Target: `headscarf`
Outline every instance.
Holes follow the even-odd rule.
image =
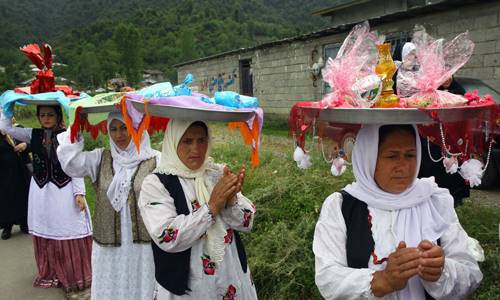
[[[177,148],[180,141],[185,132],[194,121],[190,121],[175,119],[171,119],[165,133],[162,149],[162,155],[160,165],[155,171],[160,173],[176,175],[182,177],[195,179],[195,193],[198,201],[201,205],[208,204],[213,187],[207,187],[205,181],[206,171],[212,161],[210,156],[211,144],[211,133],[208,129],[208,148],[206,153],[204,162],[200,168],[196,170],[189,169],[180,159],[177,154]],[[224,237],[226,234],[226,229],[219,216],[217,216],[213,225],[208,229],[207,233],[206,242],[204,246],[206,252],[210,257],[213,262],[217,265],[223,260],[225,249]]]
[[[452,221],[453,217],[453,199],[448,190],[438,187],[433,177],[416,179],[420,164],[422,152],[420,140],[416,127],[414,125],[416,140],[417,164],[413,182],[405,191],[399,194],[394,194],[383,191],[376,183],[374,177],[378,153],[379,137],[379,130],[382,125],[366,125],[358,133],[353,150],[352,160],[355,182],[347,186],[343,189],[356,198],[364,202],[370,207],[396,212],[392,225],[397,241],[405,241],[408,247],[416,247],[423,240],[434,242],[441,237]],[[401,299],[418,299],[425,298],[424,291],[418,278],[410,279],[405,289],[398,291]]]
[[[111,154],[113,161],[113,168],[114,174],[113,179],[107,191],[107,195],[115,211],[119,212],[127,202],[132,183],[132,177],[136,171],[139,164],[143,161],[159,155],[159,152],[151,148],[149,135],[146,131],[142,137],[140,147],[140,153],[137,153],[135,145],[131,140],[129,144],[125,150],[121,150],[113,141],[110,136],[109,139]],[[107,129],[109,134],[111,121],[116,119],[125,124],[122,114],[117,112],[113,112],[108,115],[107,122]]]
[[[402,61],[405,61],[405,57],[413,51],[417,50],[416,49],[416,47],[414,43],[410,42],[406,42],[403,47],[402,50]]]

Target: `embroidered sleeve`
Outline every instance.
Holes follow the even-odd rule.
[[[138,205],[145,225],[153,241],[164,251],[173,253],[183,251],[192,247],[205,233],[209,227],[213,224],[213,220],[207,205],[203,205],[188,215],[178,215],[175,207],[174,200],[159,180],[156,175],[150,174],[143,181]]]
[[[27,128],[13,127],[12,124],[11,119],[5,117],[3,113],[0,113],[0,129],[4,131],[15,139],[19,141],[28,143],[31,141],[32,129],[33,128]]]
[[[84,143],[83,138],[72,144],[70,140],[70,133],[68,128],[68,130],[57,135],[59,145],[57,149],[57,153],[59,161],[63,170],[68,176],[75,177],[80,177],[89,176],[94,183],[97,178],[99,167],[102,156],[103,148],[99,148],[91,151],[83,151]]]
[[[346,244],[346,228],[344,219],[341,210],[342,197],[340,193],[334,193],[327,198],[322,207],[320,216],[315,229],[313,244],[313,251],[315,255],[315,282],[322,296],[326,299],[377,299],[372,295],[371,288],[372,275],[375,271],[368,268],[356,269],[347,267]]]
[[[253,224],[254,216],[256,212],[256,208],[252,202],[242,194],[238,192],[237,197],[235,204],[222,210],[221,216],[225,223],[229,225],[232,228],[239,231],[246,232],[251,231]]]
[[[425,289],[433,298],[440,299],[464,299],[478,287],[483,277],[470,245],[470,238],[460,225],[458,218],[455,212],[455,222],[451,224],[449,229],[445,232],[441,238],[441,245],[445,254],[445,263],[442,275],[436,282],[429,282],[422,280],[421,281]]]

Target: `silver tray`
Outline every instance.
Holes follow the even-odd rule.
[[[81,112],[82,113],[102,113],[119,112],[121,111],[120,107],[115,104],[110,104],[108,105],[103,105],[91,107],[82,107]]]
[[[44,105],[60,105],[60,103],[56,100],[37,100],[25,99],[21,99],[17,101],[23,104],[27,104]]]
[[[148,110],[151,115],[156,116],[177,119],[191,120],[196,121],[196,120],[209,121],[245,121],[254,116],[254,111],[241,111],[237,110],[231,111],[225,111],[202,109],[189,108],[174,106],[148,104]],[[144,112],[144,103],[142,102],[132,100],[128,100],[132,103],[135,108],[141,112]]]
[[[455,122],[464,120],[474,118],[480,113],[491,108],[488,106],[478,106],[476,107],[453,107],[428,109],[406,108],[328,108],[320,111],[319,119],[323,121],[354,124],[427,124],[434,123],[439,121],[444,122]],[[429,112],[435,112],[437,116],[436,120],[429,115]]]

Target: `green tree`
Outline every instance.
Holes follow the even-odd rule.
[[[191,28],[185,28],[180,31],[178,41],[178,46],[180,49],[180,61],[188,61],[194,59],[198,57],[197,47],[196,38],[195,40],[194,30]]]
[[[96,52],[96,47],[92,44],[88,43],[82,47],[82,51],[77,61],[77,79],[80,84],[85,88],[89,88],[94,89],[98,87],[102,83],[102,79],[100,65]]]
[[[113,38],[116,45],[119,56],[119,60],[122,70],[125,75],[129,85],[136,86],[140,82],[140,78],[142,65],[141,42],[141,38],[139,30],[131,24],[121,23],[115,27]]]
[[[101,63],[102,78],[106,81],[117,76],[115,75],[120,72],[120,54],[117,50],[115,44],[112,40],[108,40],[100,45],[100,50],[98,54],[100,63]]]
[[[4,93],[2,92],[13,88],[13,84],[12,83],[6,75],[6,73],[4,72],[0,71],[0,93]]]

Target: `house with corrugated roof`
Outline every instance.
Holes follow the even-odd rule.
[[[466,65],[456,75],[478,78],[500,91],[500,1],[470,0],[405,0],[401,1],[383,0],[334,0],[331,7],[312,12],[319,17],[331,18],[331,26],[321,30],[245,48],[237,49],[177,64],[178,78],[183,79],[187,73],[192,73],[195,78],[193,89],[211,96],[217,91],[229,90],[258,97],[266,113],[287,115],[294,102],[319,100],[330,89],[321,77],[321,71],[328,57],[335,57],[344,39],[354,25],[368,19],[372,28],[386,35],[386,40],[392,43],[394,49],[398,49],[404,43],[411,40],[414,27],[418,24],[424,26],[429,34],[435,37],[451,38],[467,30],[475,44],[475,52]]]

